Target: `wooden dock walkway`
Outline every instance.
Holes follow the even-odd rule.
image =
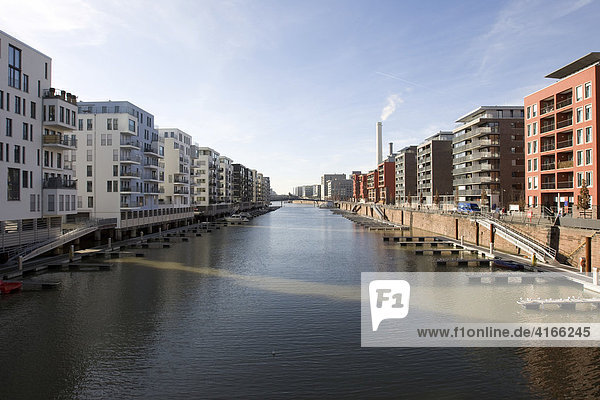
[[[593,306],[598,310],[600,307],[600,298],[577,298],[569,297],[565,299],[521,299],[516,302],[522,306],[526,309],[534,309],[539,310],[539,309],[549,305],[552,306],[558,306],[559,309],[575,310],[578,304],[589,304]]]

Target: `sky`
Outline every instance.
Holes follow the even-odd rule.
[[[456,119],[482,105],[523,105],[523,97],[555,81],[543,76],[593,51],[600,51],[599,0],[434,1],[270,0],[172,0],[168,1],[114,0],[0,0],[0,29],[53,58],[52,86],[75,93],[80,101],[127,100],[152,113],[159,128],[179,128],[191,135],[200,146],[207,146],[271,178],[272,188],[279,193],[289,193],[295,186],[319,183],[323,173],[350,173],[355,170],[368,171],[375,168],[375,125],[383,120],[383,143],[394,142],[395,150],[412,145],[441,130],[453,130]]]

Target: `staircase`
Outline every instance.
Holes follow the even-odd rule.
[[[109,228],[115,226],[117,221],[114,217],[110,219],[97,219],[89,220],[74,229],[67,232],[60,236],[45,241],[32,244],[26,247],[13,250],[8,253],[9,257],[6,264],[14,263],[21,257],[23,257],[23,262],[29,260],[63,245],[69,242],[94,232],[99,229]]]
[[[378,205],[373,205],[373,208],[375,211],[379,216],[381,220],[388,221],[388,219],[384,212],[382,211],[380,206]]]
[[[556,250],[548,246],[540,244],[533,239],[524,234],[506,226],[497,220],[492,220],[488,218],[477,218],[476,221],[482,226],[489,229],[493,226],[495,233],[520,249],[532,255],[535,254],[536,258],[543,262],[548,262],[556,259]]]

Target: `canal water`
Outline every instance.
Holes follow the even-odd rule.
[[[286,204],[282,209],[256,218],[248,225],[227,227],[166,249],[143,250],[147,257],[119,259],[110,272],[82,272],[47,274],[39,278],[62,281],[62,290],[14,294],[0,298],[0,399],[97,398],[386,398],[409,397],[437,398],[492,397],[558,397],[583,395],[597,398],[600,394],[600,351],[588,348],[360,348],[360,272],[379,271],[433,271],[432,257],[417,255],[382,242],[380,234],[370,233],[328,210]]]

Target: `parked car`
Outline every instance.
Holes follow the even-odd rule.
[[[468,202],[459,202],[457,207],[457,211],[460,212],[479,212],[481,211],[478,205],[479,204]]]

